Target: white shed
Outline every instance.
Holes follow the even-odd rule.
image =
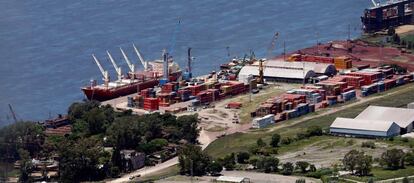
[[[360,137],[390,137],[395,136],[400,134],[400,127],[396,123],[391,121],[373,120],[354,119],[346,118],[336,118],[330,127],[330,133],[337,135],[346,135]]]

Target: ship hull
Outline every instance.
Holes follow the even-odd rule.
[[[158,85],[158,80],[153,79],[155,80],[150,80],[142,82],[138,82],[119,87],[110,89],[91,87],[86,87],[82,88],[82,90],[89,101],[90,100],[104,101],[108,100],[123,96],[129,95],[135,93],[136,93],[141,90],[149,88],[153,88],[154,86]]]

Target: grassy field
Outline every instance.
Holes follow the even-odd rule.
[[[179,169],[178,165],[173,165],[175,166],[172,166],[157,172],[152,174],[146,175],[148,176],[141,177],[137,179],[136,180],[136,181],[141,182],[152,182],[155,180],[165,179],[163,178],[174,176],[179,174]]]
[[[408,167],[404,168],[406,169],[394,170],[386,170],[382,168],[378,167],[374,167],[371,172],[372,174],[372,176],[359,177],[353,176],[347,176],[343,178],[345,178],[364,182],[368,181],[371,177],[376,181],[380,180],[384,180],[391,179],[399,177],[406,177],[414,175],[414,167],[412,166]]]
[[[306,131],[307,127],[315,125],[327,129],[336,117],[343,117],[352,118],[356,116],[367,107],[370,105],[374,105],[394,107],[406,107],[407,104],[414,101],[414,94],[413,96],[414,89],[413,84],[409,84],[388,91],[370,96],[370,97],[379,96],[383,97],[376,99],[336,112],[332,114],[313,118],[300,123],[295,124],[294,122],[301,119],[303,117],[282,122],[274,125],[268,128],[257,130],[253,130],[246,133],[238,133],[226,136],[219,139],[210,144],[205,151],[214,158],[221,157],[232,152],[245,151],[255,144],[258,138],[262,138],[267,142],[269,142],[272,134],[278,133],[283,137],[294,137],[297,133]],[[279,152],[289,152],[305,146],[309,144],[314,143],[327,138],[332,139],[339,137],[329,137],[321,136],[323,137],[313,138],[306,140],[293,143],[285,147],[283,145],[279,150]],[[383,96],[391,92],[396,92],[386,96]],[[316,115],[318,112],[306,116]],[[276,130],[272,130],[272,128],[277,128]]]

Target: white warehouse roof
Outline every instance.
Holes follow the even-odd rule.
[[[264,69],[264,73],[263,73],[265,77],[285,78],[300,79],[308,78],[313,77],[316,75],[314,71],[313,70],[305,69],[305,72],[303,69],[293,68],[285,68],[267,67],[267,65]],[[239,73],[239,77],[242,76],[247,76],[251,74],[255,76],[259,76],[259,67],[257,66],[252,65],[250,66],[245,66],[241,69]]]
[[[264,66],[266,67],[270,67],[289,68],[294,68],[301,69],[305,66],[305,70],[312,70],[316,73],[331,75],[332,74],[336,74],[336,69],[334,65],[332,64],[321,63],[311,62],[292,62],[280,60],[269,60],[264,62]],[[256,63],[252,65],[258,65],[257,61]]]
[[[391,127],[395,123],[391,121],[373,120],[352,119],[348,118],[343,118],[337,117],[330,127],[331,128],[351,129],[356,130],[372,131],[376,131],[387,132]]]
[[[414,120],[414,109],[398,108],[389,107],[373,106],[369,106],[354,119],[370,120],[374,120],[391,121],[397,123],[401,128],[405,128],[410,125],[411,125]]]
[[[217,178],[216,181],[225,182],[241,183],[245,181],[245,179],[248,179],[244,177],[240,177],[226,176],[221,176]]]

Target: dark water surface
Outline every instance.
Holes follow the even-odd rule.
[[[242,55],[252,49],[259,56],[265,56],[267,48],[275,31],[281,32],[274,54],[281,53],[281,42],[286,41],[287,50],[291,51],[315,44],[317,40],[326,41],[347,38],[350,24],[352,37],[360,35],[360,17],[364,8],[370,6],[370,0],[315,0],[311,1],[301,0],[257,0],[175,0],[108,0],[94,1],[34,0],[30,1],[12,0],[2,0],[0,4],[0,122],[10,122],[7,104],[12,104],[19,118],[29,120],[37,120],[48,118],[49,114],[65,113],[69,104],[85,98],[79,89],[92,78],[100,79],[101,75],[91,56],[92,52],[98,56],[106,69],[110,71],[112,78],[115,78],[115,73],[110,63],[104,58],[106,50],[110,50],[126,72],[126,64],[120,58],[119,46],[123,47],[131,59],[138,63],[131,44],[135,43],[141,50],[146,59],[156,59],[160,57],[162,48],[169,48],[172,44],[172,37],[179,16],[182,21],[176,39],[175,47],[173,53],[176,61],[184,68],[187,47],[193,47],[193,53],[196,58],[193,70],[196,75],[205,74],[212,70],[217,70],[218,66],[227,59],[226,46],[230,46],[231,55]],[[135,63],[141,68],[141,64]]]

